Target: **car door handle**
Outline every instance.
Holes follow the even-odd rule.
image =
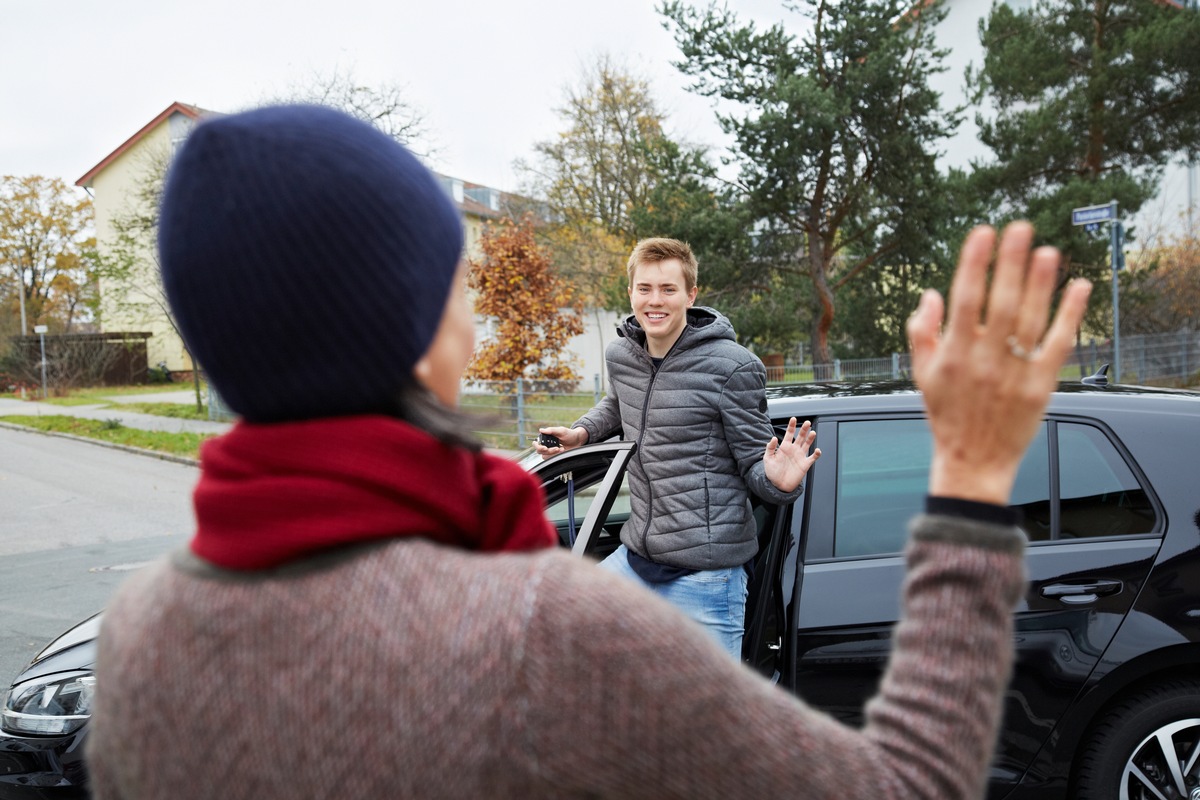
[[[1123,587],[1123,582],[1116,580],[1100,579],[1075,583],[1061,583],[1044,586],[1040,592],[1043,597],[1060,599],[1063,603],[1072,604],[1084,604],[1094,602],[1100,597],[1118,593]]]

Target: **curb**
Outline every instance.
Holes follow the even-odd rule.
[[[55,437],[92,444],[136,454],[153,457],[158,459],[193,467],[199,466],[199,460],[182,456],[134,447],[92,438],[54,431],[46,431],[3,421],[0,416],[0,428],[13,430]]]

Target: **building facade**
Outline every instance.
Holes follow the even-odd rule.
[[[136,225],[139,218],[152,213],[157,191],[171,157],[201,117],[214,113],[192,105],[177,102],[170,105],[75,182],[93,197],[98,250],[107,258],[128,260],[121,278],[101,278],[101,329],[107,332],[130,331],[150,332],[146,354],[151,365],[165,363],[172,372],[187,372],[193,369],[191,358],[170,321],[160,283],[152,232]],[[439,174],[439,181],[462,213],[467,257],[481,256],[480,244],[485,226],[502,218],[517,216],[527,210],[540,211],[533,200],[483,185]],[[585,331],[567,346],[579,366],[582,388],[590,390],[597,375],[603,374],[603,351],[614,336],[618,314],[590,308],[585,314]],[[477,320],[477,341],[487,338],[495,326],[483,317]]]

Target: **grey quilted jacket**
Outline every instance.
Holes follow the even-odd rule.
[[[774,434],[766,413],[766,369],[758,358],[736,342],[731,322],[713,309],[698,307],[688,310],[688,325],[656,371],[645,345],[645,334],[631,314],[618,327],[618,337],[605,351],[609,377],[609,395],[573,425],[586,428],[591,442],[603,441],[622,429],[623,437],[639,444],[628,471],[632,515],[621,531],[621,540],[629,549],[657,563],[688,569],[709,570],[744,565],[757,551],[756,528],[751,512],[749,491],[771,503],[792,502],[803,489],[783,494],[766,478],[762,460],[765,447]]]

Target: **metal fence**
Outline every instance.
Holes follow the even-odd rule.
[[[539,426],[568,426],[594,406],[604,396],[599,375],[594,375],[590,388],[582,389],[580,383],[573,381],[545,381],[533,380],[464,382],[459,407],[481,420],[475,431],[489,447],[507,450],[520,450],[529,446],[537,435]]]
[[[539,427],[554,425],[568,426],[591,408],[605,395],[599,374],[581,384],[575,382],[519,380],[510,382],[480,381],[463,383],[462,408],[482,418],[477,432],[490,447],[517,451],[530,445]],[[1200,386],[1200,332],[1184,331],[1167,334],[1121,336],[1120,383],[1171,386]],[[911,363],[908,353],[895,353],[882,358],[836,359],[830,364],[788,364],[768,367],[768,384],[909,379]],[[1104,364],[1114,365],[1112,342],[1080,341],[1060,373],[1063,380],[1075,380],[1095,373]],[[1114,381],[1117,371],[1110,367],[1109,378]]]
[[[1093,341],[1078,348],[1076,354],[1078,362],[1097,368],[1102,363],[1112,364],[1109,374],[1110,380],[1117,374],[1121,383],[1128,384],[1168,386],[1200,386],[1200,332],[1184,330],[1175,333],[1147,335],[1121,336],[1119,371],[1114,361],[1114,348],[1111,341],[1100,343]]]
[[[232,421],[236,419],[238,415],[229,408],[210,382],[206,382],[206,404],[208,411],[208,418],[212,421]]]
[[[1094,374],[1104,364],[1110,364],[1109,379],[1127,384],[1173,386],[1200,386],[1200,332],[1183,330],[1175,333],[1121,336],[1121,362],[1119,371],[1114,361],[1114,348],[1111,340],[1080,342],[1065,363],[1061,376],[1065,381]],[[768,367],[768,381],[774,383],[903,379],[910,378],[911,361],[908,354],[894,353],[890,357],[858,359],[835,359],[832,363],[811,365],[786,365],[782,367]]]

